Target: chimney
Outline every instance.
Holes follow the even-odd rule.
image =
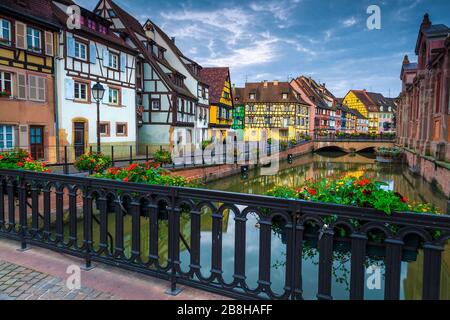
[[[278,80],[274,80],[273,83],[274,86],[278,86],[279,82]]]
[[[171,37],[171,41],[175,44],[175,37]]]
[[[263,82],[265,88],[269,87],[268,86],[268,82],[269,81],[265,80]]]

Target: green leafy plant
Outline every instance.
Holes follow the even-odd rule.
[[[7,169],[26,170],[30,171],[50,173],[52,171],[46,167],[46,163],[34,160],[29,152],[25,150],[20,149],[9,152],[0,153],[0,169]]]
[[[93,153],[89,152],[82,155],[75,161],[74,165],[78,170],[83,171],[89,171],[90,173],[95,172],[102,172],[106,169],[110,167],[112,163],[111,157],[105,155],[101,153]]]
[[[153,157],[155,162],[161,164],[171,164],[172,162],[171,154],[169,151],[162,149],[161,149],[154,153]]]
[[[154,185],[176,186],[185,187],[195,187],[199,186],[199,183],[181,176],[171,175],[166,171],[160,168],[160,164],[153,162],[148,162],[144,163],[134,163],[124,168],[110,167],[103,173],[98,172],[92,175],[96,178],[108,179],[126,182],[144,183]]]

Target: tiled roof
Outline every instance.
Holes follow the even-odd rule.
[[[60,23],[58,19],[54,14],[53,5],[50,0],[30,0],[22,1],[23,5],[18,3],[16,0],[0,0],[0,8],[5,8],[0,11],[6,10],[10,10],[16,13],[27,17],[34,18],[41,22],[45,24],[49,24],[60,27]]]
[[[427,36],[440,35],[445,35],[449,33],[450,33],[450,28],[443,24],[434,24],[436,25],[432,25],[426,29],[424,31]]]
[[[203,68],[200,72],[200,79],[209,86],[209,99],[211,104],[218,104],[220,101],[225,82],[225,81],[229,80],[229,67],[218,67],[216,68]]]
[[[362,102],[369,112],[378,112],[379,110],[377,105],[370,97],[365,90],[351,90],[360,101]]]
[[[315,104],[317,106],[324,109],[328,109],[332,110],[334,106],[329,106],[328,102],[333,101],[333,105],[336,99],[332,93],[323,85],[319,85],[315,80],[309,77],[301,76],[295,80],[299,86],[304,92]]]
[[[268,82],[266,87],[264,82],[259,82],[257,83],[246,83],[245,88],[243,94],[243,100],[245,103],[250,102],[280,103],[290,102],[297,103],[301,103],[306,105],[307,103],[300,98],[294,91],[291,86],[289,82],[278,82],[277,84],[274,82]],[[250,93],[255,93],[255,99],[250,100],[249,97]],[[283,99],[283,93],[288,93],[288,99]]]
[[[355,114],[358,119],[368,119],[360,113],[357,109],[350,109],[350,111],[354,114]]]
[[[243,105],[244,103],[244,98],[245,88],[234,87],[232,90],[234,102],[235,107],[237,105]]]

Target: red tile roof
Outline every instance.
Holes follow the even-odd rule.
[[[201,69],[200,74],[200,79],[209,86],[209,99],[211,104],[219,104],[220,100],[225,83],[225,81],[229,81],[229,67],[216,67],[214,68],[205,68]]]
[[[369,112],[378,112],[379,110],[378,106],[377,105],[370,97],[365,90],[351,90],[360,101],[362,102]]]
[[[18,14],[30,17],[31,18],[36,18],[40,20],[44,23],[53,24],[51,25],[60,26],[59,20],[57,18],[54,14],[53,5],[51,1],[47,0],[26,0],[20,1],[24,4],[19,4],[17,0],[1,0],[0,6],[10,10]]]

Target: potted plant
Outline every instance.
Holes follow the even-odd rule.
[[[75,168],[81,171],[88,171],[90,175],[95,172],[102,172],[106,169],[110,167],[112,163],[111,157],[107,156],[102,153],[97,153],[89,152],[82,155],[76,160],[74,164]]]

